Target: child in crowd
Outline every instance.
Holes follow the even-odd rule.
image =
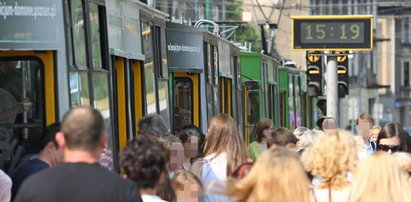
[[[203,194],[203,187],[200,181],[195,175],[190,172],[186,171],[180,171],[182,172],[177,172],[174,176],[172,180],[172,185],[175,191],[177,196],[177,200],[180,202],[200,202]]]
[[[369,141],[374,152],[375,150],[376,152],[376,142],[378,137],[378,133],[381,131],[381,127],[379,126],[374,126],[369,132]]]

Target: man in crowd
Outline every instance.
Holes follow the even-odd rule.
[[[374,119],[368,114],[366,113],[362,113],[356,120],[356,126],[357,134],[362,138],[365,145],[366,145],[365,154],[366,155],[368,155],[372,153],[373,151],[373,149],[370,143],[369,138],[370,129],[371,129],[374,123]]]
[[[36,158],[33,158],[23,163],[21,167],[15,173],[12,178],[13,183],[12,190],[12,199],[15,196],[23,181],[32,175],[46,169],[55,167],[59,163],[63,161],[63,151],[58,145],[55,139],[56,133],[60,131],[60,123],[56,123],[49,125],[46,129],[44,136],[41,142],[41,147],[42,149]]]
[[[137,186],[133,182],[123,179],[117,174],[106,170],[98,164],[102,151],[106,145],[107,137],[104,133],[104,123],[103,118],[97,110],[89,107],[78,107],[70,110],[63,118],[61,126],[61,132],[57,132],[56,139],[58,144],[64,151],[64,162],[53,169],[46,170],[30,177],[23,183],[16,197],[16,202],[24,202],[28,201],[35,202],[53,202],[57,201],[61,202],[70,201],[105,202],[119,201],[130,202],[142,201]]]

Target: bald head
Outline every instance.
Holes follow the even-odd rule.
[[[61,131],[64,135],[65,142],[67,147],[72,150],[84,150],[91,151],[97,149],[99,146],[99,142],[104,130],[104,123],[103,118],[100,112],[90,107],[77,107],[72,109],[64,115],[63,120],[61,124]]]

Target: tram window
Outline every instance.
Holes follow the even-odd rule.
[[[70,85],[70,93],[71,105],[72,107],[77,106],[88,106],[90,105],[89,86],[89,82],[87,72],[71,72],[69,73]]]
[[[158,80],[158,90],[160,115],[165,121],[167,123],[170,123],[170,111],[168,106],[170,106],[169,103],[168,86],[168,82],[167,80],[163,81]],[[170,124],[166,124],[168,125]]]
[[[260,108],[259,103],[260,105],[259,98],[259,92],[257,91],[253,91],[255,92],[250,92],[248,96],[249,96],[249,118],[248,116],[249,123],[254,124],[255,124],[259,121],[260,113]]]
[[[25,137],[29,139],[28,145],[30,150],[32,148],[37,149],[35,143],[41,138],[36,134],[41,134],[41,130],[45,125],[45,107],[43,72],[42,65],[40,62],[33,60],[9,60],[5,61],[0,61],[0,89],[0,152],[3,152],[7,148],[11,138]]]
[[[99,12],[98,5],[93,3],[89,3],[89,8],[90,28],[91,32],[90,33],[91,47],[92,55],[92,59],[91,57],[93,67],[102,67],[102,59],[101,46],[100,29],[99,16]]]
[[[80,0],[71,0],[71,16],[72,36],[74,52],[74,65],[75,65],[80,68],[87,68],[86,56],[85,37],[84,25],[85,23],[83,19],[82,1]]]
[[[210,44],[206,44],[207,49],[206,54],[207,52],[206,56],[207,60],[207,82],[210,84],[214,83],[213,82],[213,75],[212,60],[213,60],[212,58],[213,56],[211,54],[211,46]]]
[[[109,89],[109,85],[108,74],[104,72],[93,72],[92,75],[93,94],[94,102],[94,107],[101,112],[101,113],[103,117],[106,129],[105,132],[109,134],[107,135],[111,135],[111,129],[110,108]],[[108,139],[108,144],[111,148],[112,143],[112,139],[110,136]]]
[[[219,81],[218,77],[219,79],[219,64],[218,66],[219,62],[218,51],[216,46],[213,46],[213,60],[214,64],[213,62],[214,79],[215,85],[219,86],[218,85]]]
[[[146,114],[156,113],[156,105],[157,99],[156,101],[155,86],[154,64],[153,61],[153,47],[152,34],[152,30],[151,26],[144,22],[142,24],[142,33],[143,51],[145,56],[144,69],[144,80],[146,97]]]
[[[193,86],[192,81],[186,78],[176,78],[175,83],[174,91],[175,93],[174,100],[176,108],[175,109],[175,113],[174,117],[175,121],[175,132],[177,133],[182,130],[184,126],[193,124]]]
[[[168,69],[167,65],[168,65],[167,57],[166,40],[166,33],[164,28],[161,28],[161,32],[160,37],[161,37],[159,41],[161,42],[161,66],[160,71],[161,69],[161,75],[160,73],[161,78],[168,78]]]

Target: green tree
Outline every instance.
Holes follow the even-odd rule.
[[[260,52],[262,48],[261,47],[261,37],[260,33],[259,28],[256,24],[252,23],[249,23],[236,31],[235,35],[231,38],[236,42],[244,43],[245,42],[252,43],[252,51],[256,52]],[[226,20],[229,21],[242,21],[241,17],[243,9],[243,0],[226,0],[227,5],[226,8]]]

